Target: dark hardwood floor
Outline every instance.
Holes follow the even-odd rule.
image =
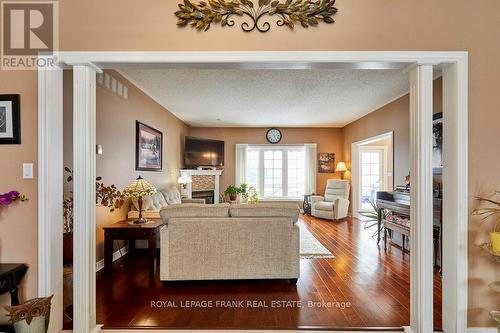
[[[372,327],[397,328],[408,325],[410,316],[409,283],[410,256],[391,246],[385,254],[382,246],[377,247],[376,240],[371,237],[373,230],[364,230],[362,222],[356,219],[348,219],[338,222],[327,221],[303,215],[299,223],[307,228],[335,255],[335,259],[301,259],[301,277],[296,285],[283,281],[241,281],[185,282],[170,283],[166,287],[160,282],[158,274],[154,280],[149,278],[148,263],[145,257],[125,258],[115,262],[113,274],[106,274],[102,271],[97,274],[97,322],[107,328],[143,327],[190,329],[283,329],[306,328],[365,328]],[[435,313],[434,320],[436,329],[441,329],[441,278],[436,271],[434,297]],[[204,307],[202,303],[195,304],[191,303],[192,307],[181,307],[190,301],[212,301],[211,306]],[[239,307],[226,307],[228,301],[242,301]],[[155,307],[150,303],[160,301],[164,301],[163,307]],[[271,306],[274,300],[284,307],[262,307]],[[301,306],[291,301],[302,301]],[[254,302],[254,307],[248,305],[248,301]]]

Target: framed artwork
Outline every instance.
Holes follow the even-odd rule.
[[[20,129],[20,95],[16,94],[2,94],[0,97],[0,144],[21,144]]]
[[[162,158],[163,138],[163,134],[159,131],[136,120],[136,171],[162,171]]]
[[[443,117],[442,113],[437,113],[433,115],[433,174],[442,174],[443,160]]]
[[[318,173],[334,173],[335,155],[334,153],[319,153],[318,156]]]

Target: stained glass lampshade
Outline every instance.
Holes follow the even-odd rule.
[[[145,180],[140,176],[136,180],[124,189],[123,192],[127,197],[136,198],[138,199],[139,211],[139,218],[133,222],[137,224],[148,222],[146,218],[145,220],[142,216],[143,197],[152,195],[157,192],[156,188]]]

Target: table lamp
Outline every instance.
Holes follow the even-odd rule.
[[[178,182],[181,186],[181,193],[184,197],[185,196],[187,195],[186,191],[187,187],[187,185],[192,183],[192,179],[188,176],[182,175],[184,176],[182,176],[178,178]]]
[[[123,192],[125,196],[132,198],[138,198],[139,214],[139,218],[133,222],[136,224],[141,224],[149,222],[147,219],[143,218],[142,214],[143,202],[143,197],[152,195],[156,193],[156,188],[145,180],[140,176],[136,180],[126,187]]]
[[[348,171],[347,170],[347,168],[345,162],[338,162],[336,168],[335,172],[341,172],[341,179],[344,179],[344,172]]]

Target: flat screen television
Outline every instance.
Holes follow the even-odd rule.
[[[224,165],[224,141],[223,141],[187,136],[185,138],[185,158],[184,163],[187,168],[203,166],[219,167]]]

